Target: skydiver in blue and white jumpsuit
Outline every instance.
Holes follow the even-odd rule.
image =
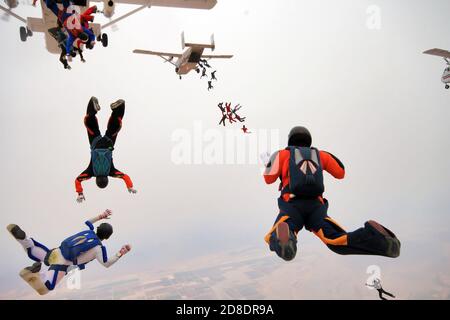
[[[84,223],[90,228],[64,240],[59,247],[51,250],[46,246],[31,238],[27,237],[24,231],[18,226],[14,224],[7,225],[7,229],[22,246],[30,259],[36,261],[31,267],[24,268],[20,274],[25,279],[37,275],[36,279],[42,283],[42,289],[37,291],[41,294],[45,294],[54,289],[67,273],[70,267],[77,267],[81,270],[84,269],[86,264],[94,260],[100,262],[104,267],[108,268],[120,259],[120,258],[131,250],[131,246],[128,244],[123,246],[118,253],[108,259],[106,248],[103,246],[101,241],[109,238],[113,232],[112,226],[107,223],[100,224],[95,233],[93,224],[103,219],[108,219],[112,213],[109,209]],[[77,245],[80,247],[77,251],[75,256],[67,253],[66,240],[75,240]],[[83,250],[83,245],[86,250]]]

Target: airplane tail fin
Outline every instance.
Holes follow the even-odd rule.
[[[214,34],[211,35],[211,43],[209,44],[190,43],[185,42],[185,39],[184,30],[181,34],[181,39],[182,49],[184,49],[187,47],[197,47],[208,48],[214,51],[215,47],[215,45]]]
[[[181,34],[181,41],[182,49],[184,50],[186,46],[185,41],[184,30]]]
[[[211,50],[214,51],[215,49],[215,41],[214,34],[212,34],[211,37]]]

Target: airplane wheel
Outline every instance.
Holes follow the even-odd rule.
[[[29,37],[33,36],[33,32],[29,29],[27,27],[26,31],[27,29],[27,36]]]
[[[108,45],[108,35],[104,33],[101,36],[101,40],[103,47],[107,47]]]
[[[449,89],[450,87],[448,84],[447,86],[446,84],[445,89]]]
[[[195,71],[198,73],[200,73],[200,69],[197,68]]]
[[[22,26],[21,28],[20,26],[20,37],[21,41],[25,42],[27,40],[28,34],[27,30],[26,28]]]

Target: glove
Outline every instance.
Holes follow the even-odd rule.
[[[266,167],[268,163],[269,163],[271,155],[267,150],[266,152],[264,152],[260,154],[260,158],[262,162]]]
[[[131,246],[128,244],[126,245],[124,245],[120,250],[117,255],[119,256],[117,257],[120,257],[126,254],[131,250]]]
[[[132,194],[136,194],[137,192],[137,190],[132,188],[128,188],[128,192]]]
[[[106,209],[103,213],[98,216],[99,220],[104,219],[111,219],[108,217],[112,215],[112,211],[108,209]]]
[[[83,193],[79,193],[76,201],[79,203],[83,203],[81,202],[85,201],[85,198]]]

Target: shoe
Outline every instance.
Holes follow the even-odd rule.
[[[280,245],[285,245],[289,242],[290,236],[290,232],[288,224],[286,222],[282,222],[280,223],[279,223],[276,229],[276,234],[277,238],[279,241]]]
[[[97,98],[93,96],[92,98],[91,96],[91,100],[93,104],[94,108],[97,112],[100,111],[101,107],[100,106]]]
[[[112,110],[113,110],[123,105],[126,102],[122,99],[120,99],[114,102],[110,105]]]
[[[38,273],[41,269],[42,263],[40,262],[36,262],[31,266],[27,267],[22,270],[21,275],[21,277],[23,272],[23,274],[30,273]]]
[[[23,240],[26,238],[26,234],[19,226],[14,224],[11,224],[7,226],[7,229],[12,235],[16,240]]]
[[[400,242],[395,235],[395,234],[388,229],[376,222],[372,220],[371,220],[367,222],[367,224],[382,235],[384,236],[387,244],[386,252],[386,256],[393,258],[399,257],[400,253],[401,244]]]

